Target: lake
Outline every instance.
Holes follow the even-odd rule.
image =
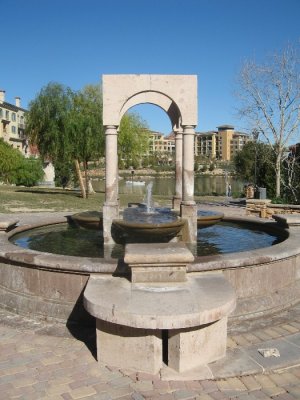
[[[174,195],[175,181],[175,177],[141,177],[141,181],[145,181],[144,185],[132,183],[130,180],[120,179],[119,182],[119,194],[128,194],[132,193],[137,194],[144,195],[146,191],[146,185],[151,182],[153,182],[153,186],[152,193],[155,195],[160,195],[172,197]],[[195,177],[195,183],[194,190],[195,196],[208,195],[225,195],[226,187],[225,176],[216,176],[202,175]],[[228,177],[228,183],[230,183],[232,187],[232,193],[241,194],[243,191],[244,182],[234,177]],[[92,185],[95,191],[105,192],[105,181],[103,180],[93,180]],[[135,176],[134,181],[139,180]]]

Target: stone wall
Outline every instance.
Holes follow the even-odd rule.
[[[266,218],[271,219],[274,214],[300,214],[300,205],[280,204],[271,204],[271,200],[265,199],[267,200],[253,199],[247,199],[246,204],[246,215],[257,216],[262,218]]]

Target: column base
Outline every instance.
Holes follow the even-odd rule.
[[[115,203],[104,203],[103,208],[103,232],[104,244],[114,244],[115,242],[112,237],[111,228],[113,219],[118,219],[119,217],[119,203],[117,202]]]
[[[182,200],[182,199],[183,198],[174,196],[172,200],[172,209],[176,211],[180,211],[180,207]]]
[[[181,204],[180,208],[180,212],[181,218],[186,219],[187,221],[187,225],[184,233],[183,234],[183,240],[188,243],[196,243],[197,241],[197,206],[195,202],[193,201],[182,201]]]

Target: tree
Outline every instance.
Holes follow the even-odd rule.
[[[71,141],[77,144],[72,149],[73,158],[83,163],[85,175],[86,193],[88,196],[89,190],[88,165],[89,161],[98,159],[104,155],[104,137],[102,117],[102,93],[99,86],[88,85],[81,91],[73,95],[73,106],[68,119],[68,125],[70,133]]]
[[[283,189],[285,200],[294,204],[300,204],[300,182],[299,178],[300,174],[300,143],[298,143],[289,147],[289,152],[286,157],[283,163],[283,177],[284,175],[283,184]]]
[[[62,164],[68,165],[68,171],[71,160],[75,163],[78,179],[81,184],[81,189],[82,197],[86,197],[86,191],[82,183],[80,167],[80,162],[84,162],[85,168],[87,171],[87,164],[90,159],[100,156],[103,152],[104,143],[102,127],[102,102],[100,89],[92,86],[88,86],[80,92],[76,93],[69,88],[59,83],[50,83],[44,87],[33,101],[29,104],[29,112],[27,118],[27,132],[32,142],[36,143],[43,159],[51,159],[54,165],[60,165],[59,170],[63,171]],[[56,180],[64,178],[56,176]]]
[[[253,61],[246,61],[241,70],[238,81],[238,95],[241,101],[241,105],[239,112],[241,117],[247,119],[253,129],[257,129],[263,136],[272,149],[275,155],[276,197],[280,197],[281,191],[281,169],[286,148],[290,140],[299,132],[300,116],[300,86],[299,63],[299,53],[297,49],[289,46],[279,53],[274,53],[264,64],[257,64]]]
[[[32,158],[26,158],[21,154],[19,150],[13,148],[2,140],[1,138],[0,143],[0,179],[7,183],[26,186],[33,186],[37,184],[44,176],[44,172],[40,161]]]
[[[148,149],[149,139],[148,135],[146,132],[147,127],[145,121],[142,120],[138,114],[130,113],[124,115],[121,121],[120,126],[120,131],[118,137],[118,151],[119,163],[123,163],[125,168],[132,166],[137,169],[140,166],[142,157],[146,154]]]
[[[269,197],[275,197],[275,181],[273,164],[274,166],[274,155],[272,147],[270,145],[260,142],[249,142],[235,155],[234,160],[235,169],[238,176],[244,180],[252,183],[259,187],[265,187]]]

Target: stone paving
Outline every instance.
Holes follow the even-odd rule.
[[[135,400],[152,399],[183,400],[187,399],[210,400],[238,399],[245,400],[264,399],[285,400],[300,399],[300,342],[297,360],[290,351],[284,358],[284,362],[281,368],[277,369],[266,367],[263,372],[241,375],[247,371],[247,366],[239,365],[240,374],[222,379],[196,381],[162,381],[160,376],[121,370],[103,365],[95,360],[94,337],[86,332],[76,338],[64,330],[60,331],[53,326],[40,323],[1,311],[0,316],[0,399],[60,400],[86,399],[91,400],[130,399]],[[258,322],[250,331],[246,325],[244,333],[231,331],[228,340],[228,351],[241,350],[247,352],[252,346],[263,347],[270,340],[287,339],[300,332],[300,306],[294,306],[291,310],[276,318]]]

